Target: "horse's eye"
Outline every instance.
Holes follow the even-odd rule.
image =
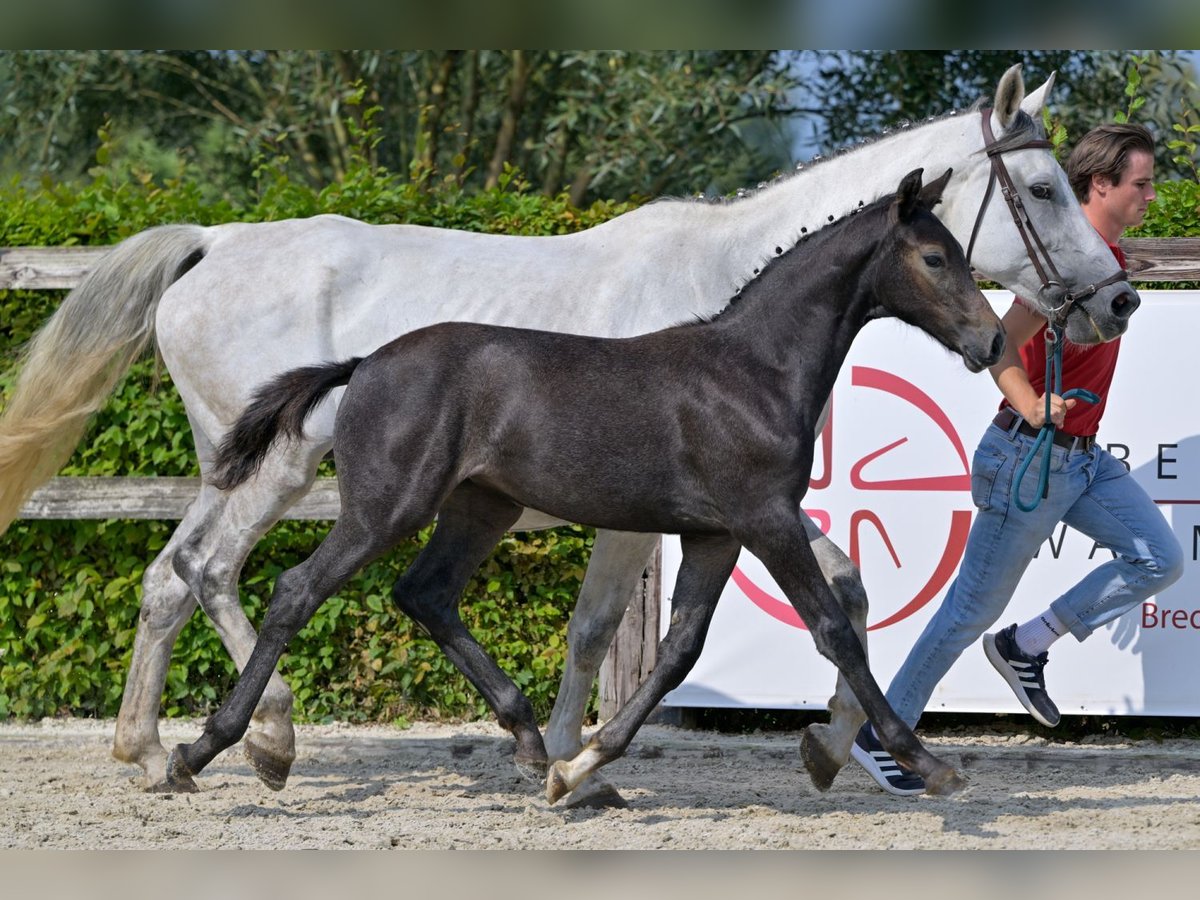
[[[1052,187],[1046,184],[1035,184],[1030,189],[1033,197],[1040,200],[1048,200],[1052,199],[1054,193]]]
[[[927,266],[931,268],[939,268],[943,266],[945,261],[943,257],[940,254],[930,253],[924,255],[924,261]]]

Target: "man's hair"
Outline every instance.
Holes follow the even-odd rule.
[[[1154,155],[1154,141],[1149,131],[1141,125],[1125,124],[1106,124],[1095,127],[1084,135],[1075,147],[1068,160],[1066,170],[1069,182],[1078,200],[1083,203],[1089,200],[1092,176],[1096,175],[1107,176],[1114,185],[1119,184],[1131,151],[1141,151]]]

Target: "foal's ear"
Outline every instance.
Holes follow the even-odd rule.
[[[892,222],[906,222],[913,216],[921,199],[923,168],[918,168],[907,174],[902,180],[899,186],[894,200],[890,209],[890,217]]]
[[[925,209],[931,210],[940,202],[945,188],[954,169],[948,168],[942,176],[927,184],[920,191],[920,202]]]

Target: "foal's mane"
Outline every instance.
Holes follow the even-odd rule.
[[[892,191],[877,198],[869,204],[862,205],[814,232],[805,233],[791,246],[769,259],[751,280],[737,289],[726,306],[709,316],[697,316],[681,324],[685,326],[703,325],[717,320],[734,309],[748,292],[752,294],[766,277],[796,253],[807,255],[820,253],[826,245],[841,241],[843,232],[853,220],[885,214],[887,208],[896,196],[896,192]]]

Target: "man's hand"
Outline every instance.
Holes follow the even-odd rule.
[[[1061,428],[1064,423],[1067,411],[1074,407],[1078,401],[1073,398],[1065,400],[1057,394],[1050,394],[1050,418],[1056,428]],[[1025,410],[1023,414],[1028,424],[1035,428],[1041,428],[1045,425],[1046,397],[1044,393],[1030,409]]]

